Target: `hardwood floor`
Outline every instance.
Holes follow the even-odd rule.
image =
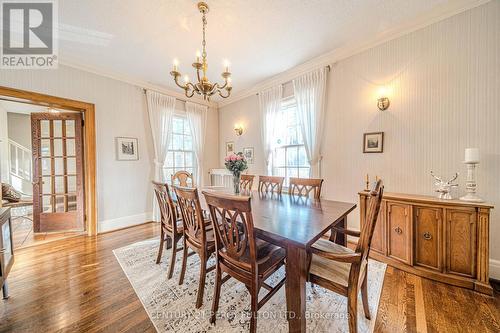
[[[33,233],[33,224],[32,217],[30,214],[27,218],[22,216],[16,217],[12,219],[12,225],[13,237],[14,249],[16,250],[24,247],[37,245],[65,238],[67,238],[85,234],[84,232],[51,232]]]
[[[99,235],[95,237],[74,237],[23,249],[17,251],[15,263],[9,277],[10,300],[0,301],[0,332],[68,331],[107,332],[127,331],[134,332],[155,332],[154,328],[129,282],[113,254],[112,250],[138,241],[159,236],[159,226],[151,223],[136,227]],[[449,286],[419,277],[388,267],[375,326],[375,332],[500,332],[500,295],[497,291],[493,298],[464,289]]]

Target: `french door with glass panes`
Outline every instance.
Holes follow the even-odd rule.
[[[84,231],[84,199],[82,153],[82,113],[67,113],[35,113],[31,114],[32,138],[33,166],[33,227],[35,232]]]

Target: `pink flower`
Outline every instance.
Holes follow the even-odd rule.
[[[236,157],[234,154],[230,156],[230,160],[232,161],[236,161]]]
[[[229,157],[225,157],[225,161],[228,162],[229,161]]]

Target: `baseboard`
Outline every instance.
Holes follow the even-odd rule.
[[[500,280],[500,260],[498,260],[490,259],[489,262],[490,274],[490,278],[497,280]]]
[[[134,215],[127,216],[114,219],[105,220],[98,223],[98,233],[107,232],[124,228],[136,225],[147,223],[152,221],[152,212],[145,212],[145,213]]]

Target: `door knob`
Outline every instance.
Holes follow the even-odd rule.
[[[423,238],[427,240],[431,240],[432,239],[432,235],[428,232],[424,232],[423,237]]]
[[[399,227],[398,227],[394,229],[397,234],[402,234],[402,229]]]

